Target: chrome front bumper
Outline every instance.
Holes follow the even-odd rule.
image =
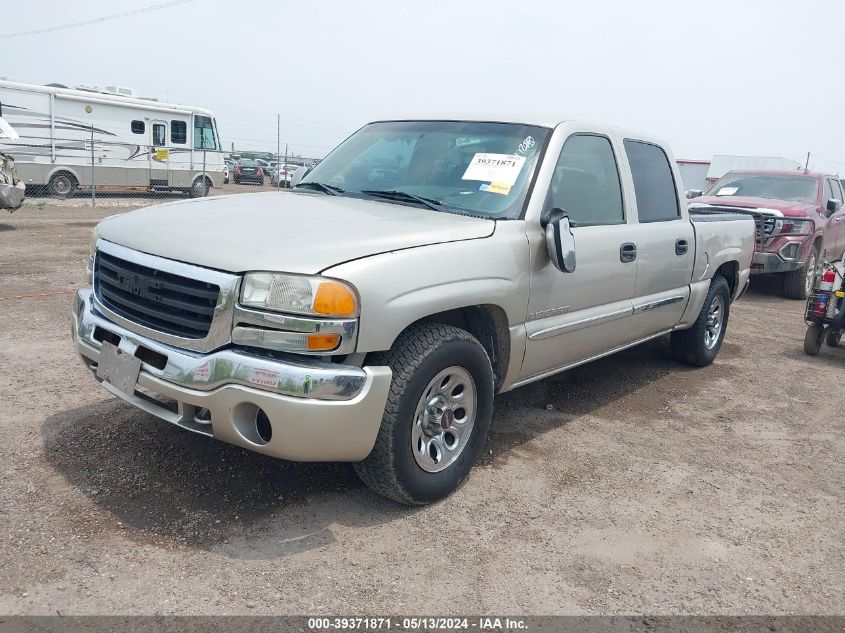
[[[315,361],[304,362],[297,359],[276,360],[229,348],[205,354],[171,347],[125,329],[96,311],[90,287],[77,292],[73,309],[73,340],[86,366],[95,373],[104,336],[126,353],[141,358],[142,363],[135,393],[130,396],[106,382],[100,382],[108,391],[147,412],[183,428],[279,458],[302,461],[358,461],[367,456],[372,448],[380,425],[391,380],[391,370],[386,367],[360,367]],[[262,440],[256,428],[256,417],[260,409],[266,413],[273,431],[269,441]]]

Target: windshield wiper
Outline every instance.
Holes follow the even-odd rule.
[[[293,188],[304,187],[309,186],[330,195],[338,195],[344,193],[345,190],[336,186],[313,181],[307,181],[296,184]]]
[[[402,191],[396,190],[361,190],[361,193],[376,197],[382,197],[388,199],[399,200],[411,202],[416,202],[436,211],[440,211],[444,210],[443,205],[440,201],[430,198],[419,196]]]

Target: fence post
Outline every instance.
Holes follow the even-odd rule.
[[[203,197],[207,196],[209,188],[208,183],[206,177],[206,153],[205,142],[203,139],[203,189],[204,193]]]
[[[94,138],[94,126],[92,122],[91,129],[91,195],[92,207],[96,206],[95,179],[95,161]]]

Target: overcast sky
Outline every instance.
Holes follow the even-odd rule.
[[[276,113],[281,115],[281,141],[304,155],[322,155],[367,120],[425,112],[438,114],[509,113],[530,119],[531,113],[592,120],[647,131],[667,139],[677,157],[706,159],[715,154],[773,155],[801,159],[812,150],[811,166],[845,172],[845,1],[833,0],[548,1],[428,1],[370,0],[348,1],[193,0],[187,3],[120,19],[46,33],[0,39],[5,49],[0,74],[25,82],[127,86],[145,96],[206,107],[215,112],[225,147],[276,149]],[[70,23],[160,4],[165,0],[74,0],[33,0],[4,3],[0,35]]]

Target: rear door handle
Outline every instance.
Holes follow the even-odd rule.
[[[675,243],[675,251],[676,255],[681,256],[686,254],[688,250],[688,243],[686,239],[677,239]]]
[[[633,243],[623,243],[620,247],[620,261],[624,263],[632,262],[636,259],[637,255],[637,246]]]

